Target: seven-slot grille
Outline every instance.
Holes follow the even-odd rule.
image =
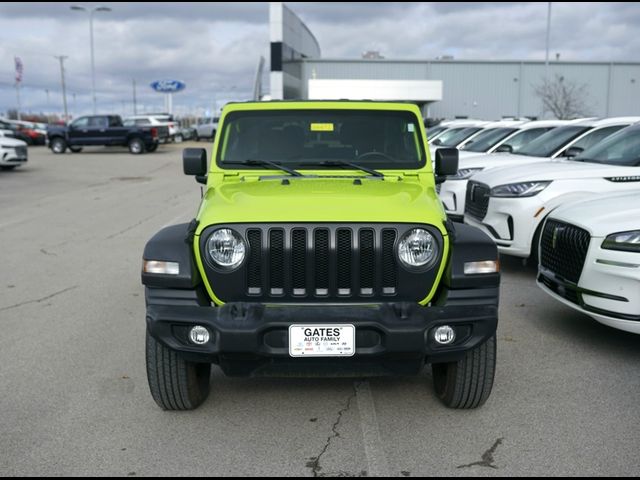
[[[263,295],[269,297],[277,297],[285,295],[296,297],[359,296],[369,296],[379,293],[391,295],[395,293],[397,280],[394,247],[397,236],[396,229],[381,229],[377,239],[375,230],[368,228],[338,228],[334,230],[322,227],[310,229],[293,227],[289,232],[275,227],[266,231],[260,228],[248,228],[246,234],[250,250],[247,268],[247,294],[252,295]],[[377,269],[381,274],[381,281],[376,285]],[[265,235],[268,241],[265,245]]]
[[[199,242],[204,255],[205,274],[216,298],[223,302],[319,303],[332,302],[336,303],[402,301],[418,302],[424,300],[431,290],[439,271],[442,259],[443,237],[436,228],[427,225],[395,224],[343,224],[325,223],[295,224],[249,224],[217,225],[209,227],[202,232]],[[408,270],[399,264],[396,249],[400,238],[413,228],[427,228],[437,241],[439,261],[425,270]],[[232,228],[247,242],[246,258],[235,270],[220,269],[206,253],[208,237],[218,228]]]
[[[469,181],[467,184],[465,203],[465,213],[479,220],[483,220],[485,217],[488,209],[489,199],[489,194],[490,190],[488,186],[477,182]]]
[[[583,269],[590,241],[590,234],[585,230],[576,226],[554,220],[547,220],[540,240],[540,262],[543,267],[565,280],[577,284]]]

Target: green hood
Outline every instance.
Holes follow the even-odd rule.
[[[383,180],[363,178],[354,184],[354,178],[303,178],[280,177],[267,179],[252,179],[221,184],[207,191],[198,216],[200,223],[197,234],[209,225],[226,223],[331,222],[427,223],[436,226],[446,235],[443,225],[445,215],[438,197],[432,187],[420,184],[417,177],[413,180],[390,178]]]

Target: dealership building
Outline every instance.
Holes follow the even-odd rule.
[[[410,101],[422,106],[424,115],[433,118],[466,118],[498,119],[506,117],[526,117],[545,118],[542,103],[534,90],[544,82],[546,68],[544,61],[522,61],[431,59],[408,60],[379,58],[339,59],[322,57],[320,44],[307,25],[289,8],[281,2],[271,2],[270,7],[270,30],[271,52],[270,90],[272,99],[357,99]],[[593,117],[637,115],[640,111],[640,63],[622,62],[583,62],[549,61],[548,78],[553,78],[557,75],[569,82],[585,86],[585,104]]]

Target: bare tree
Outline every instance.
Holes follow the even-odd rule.
[[[586,105],[586,99],[588,95],[586,84],[579,84],[566,80],[563,76],[556,74],[552,80],[545,79],[543,83],[533,88],[534,92],[542,101],[545,112],[551,112],[558,119],[569,119],[586,116],[588,115],[588,108]]]

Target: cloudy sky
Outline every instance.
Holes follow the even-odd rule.
[[[268,3],[126,3],[84,3],[91,7],[103,5],[113,8],[112,12],[95,14],[94,20],[96,83],[99,110],[126,114],[132,112],[132,80],[136,79],[139,110],[164,110],[163,98],[148,87],[152,81],[165,78],[181,79],[188,88],[174,97],[174,112],[200,112],[231,99],[250,98],[255,68],[261,54],[269,61]],[[443,55],[452,55],[457,59],[544,59],[547,3],[314,3],[288,2],[289,6],[306,22],[321,44],[323,58],[359,58],[364,50],[379,50],[386,58],[431,59]],[[0,113],[16,106],[13,56],[21,57],[24,64],[22,102],[24,111],[62,112],[59,64],[54,55],[67,55],[66,72],[69,111],[75,116],[91,112],[91,80],[88,13],[69,10],[72,3],[0,3]],[[640,62],[640,3],[557,3],[552,6],[551,52],[566,60],[629,61]]]

